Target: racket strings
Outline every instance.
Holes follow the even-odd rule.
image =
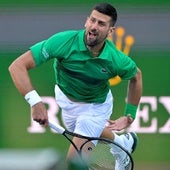
[[[110,151],[111,148],[110,143],[108,143],[100,141],[93,150],[93,151],[88,160],[87,164],[89,165],[89,169],[92,170],[113,170],[115,166],[115,158],[114,156]]]

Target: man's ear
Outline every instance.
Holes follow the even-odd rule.
[[[109,38],[111,35],[112,37],[115,31],[116,27],[110,27],[110,29],[108,33]]]

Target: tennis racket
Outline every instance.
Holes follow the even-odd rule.
[[[78,153],[81,160],[82,160],[86,167],[85,169],[90,170],[115,170],[115,163],[116,161],[114,151],[120,152],[124,154],[126,158],[126,160],[129,160],[130,162],[126,168],[122,170],[133,170],[134,164],[131,154],[125,149],[123,147],[116,143],[111,140],[104,138],[93,137],[89,137],[74,133],[67,130],[55,122],[49,121],[49,127],[65,137],[74,147]],[[85,139],[84,142],[79,149],[74,142],[72,140],[73,137],[82,138],[80,139]],[[84,156],[84,152],[90,152],[90,154],[88,154],[88,159],[87,156]],[[95,147],[91,147],[91,142],[96,144]]]

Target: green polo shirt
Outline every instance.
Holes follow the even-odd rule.
[[[119,75],[123,79],[127,80],[132,78],[136,73],[137,69],[136,65],[132,59],[120,51],[118,51],[112,42],[108,40],[104,41],[106,42],[102,51],[98,57],[93,57],[85,45],[84,40],[84,30],[79,30],[77,31],[67,31],[58,33],[46,40],[36,44],[30,48],[37,66],[51,59],[54,59],[54,67],[56,82],[59,86],[63,93],[69,97],[78,101],[92,103],[101,103],[105,101],[107,94],[109,90],[109,84],[108,80],[114,76]],[[45,74],[41,76],[46,76]]]

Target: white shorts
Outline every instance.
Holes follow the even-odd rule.
[[[59,106],[62,110],[62,116],[63,122],[67,129],[70,131],[83,135],[91,137],[99,137],[101,134],[106,124],[112,113],[113,105],[113,99],[111,91],[110,90],[108,94],[105,102],[103,103],[91,103],[75,102],[68,99],[66,95],[62,92],[58,86],[57,84],[55,87],[55,95],[56,101]]]

